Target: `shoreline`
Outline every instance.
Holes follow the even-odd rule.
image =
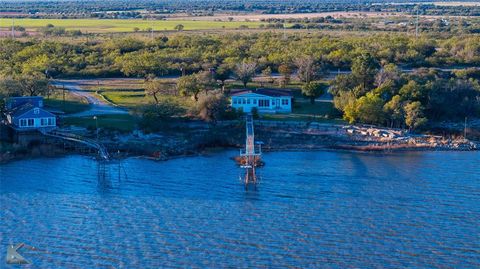
[[[377,148],[370,146],[362,146],[348,145],[338,146],[317,145],[315,146],[289,147],[275,147],[262,150],[263,153],[284,152],[319,152],[323,151],[336,152],[354,153],[375,154],[425,152],[449,152],[469,152],[478,151],[478,149],[472,149],[468,150],[462,149],[458,149],[423,147],[404,147],[389,149],[381,148]],[[128,158],[143,159],[160,162],[192,157],[207,156],[219,151],[236,150],[240,150],[240,147],[224,146],[217,146],[215,147],[207,148],[193,152],[164,156],[158,158],[142,154],[123,154],[116,156],[107,161],[130,159]],[[93,154],[87,154],[80,152],[71,151],[69,152],[58,152],[51,154],[18,154],[18,155],[7,153],[0,154],[0,166],[9,163],[21,161],[32,160],[43,158],[61,158],[74,155],[90,157],[93,159],[99,159]]]
[[[357,126],[315,123],[286,122],[275,122],[257,121],[255,127],[256,141],[262,141],[262,152],[292,151],[318,151],[322,150],[352,152],[376,152],[381,153],[423,151],[475,151],[480,149],[479,143],[461,138],[450,138],[439,136],[415,134],[407,134],[405,130],[382,128],[367,126]],[[168,132],[145,134],[139,131],[132,133],[119,133],[105,130],[100,141],[112,155],[112,159],[134,157],[160,161],[200,155],[210,152],[215,149],[228,150],[238,150],[244,147],[244,123],[237,121],[222,122],[214,126],[203,123],[190,123],[178,124]],[[0,164],[12,161],[42,157],[52,157],[77,154],[95,157],[96,151],[79,147],[73,144],[69,144],[64,141],[45,140],[35,146],[28,146],[10,145],[9,149],[0,154]],[[84,137],[89,137],[97,134],[87,133]]]

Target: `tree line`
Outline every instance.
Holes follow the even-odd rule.
[[[210,35],[192,34],[179,34],[168,37],[164,36],[148,40],[130,37],[101,40],[92,40],[87,43],[75,43],[50,40],[31,39],[27,41],[4,39],[0,40],[0,74],[11,75],[36,72],[46,74],[50,77],[70,77],[74,76],[105,77],[113,76],[142,77],[152,74],[157,76],[195,73],[199,71],[219,68],[233,70],[238,63],[247,62],[256,64],[255,69],[258,74],[268,68],[273,72],[280,72],[281,65],[295,70],[295,60],[304,56],[309,56],[319,65],[329,70],[349,69],[354,59],[363,54],[368,53],[378,62],[383,64],[394,63],[400,66],[418,67],[447,66],[461,65],[466,66],[474,66],[480,64],[480,37],[473,35],[463,35],[447,37],[439,35],[426,35],[418,38],[403,34],[338,35],[297,33],[286,36],[275,33],[257,33]]]
[[[207,96],[206,106],[214,107],[211,100],[226,103],[218,94],[224,94],[227,79],[236,79],[246,88],[255,76],[259,76],[271,83],[274,75],[280,76],[278,87],[287,87],[293,79],[300,81],[302,93],[314,103],[315,99],[326,91],[328,86],[324,81],[329,73],[338,70],[351,70],[351,74],[336,76],[329,89],[334,96],[335,105],[348,121],[381,124],[390,126],[416,128],[421,127],[428,120],[456,119],[467,116],[475,116],[477,112],[478,72],[474,69],[454,73],[437,71],[427,68],[432,66],[474,66],[480,63],[480,38],[472,35],[452,36],[423,36],[416,38],[412,36],[395,34],[341,35],[312,34],[302,33],[287,35],[272,33],[251,33],[218,35],[182,34],[146,40],[132,37],[91,41],[87,43],[74,43],[33,39],[26,41],[7,39],[0,40],[0,92],[3,96],[48,94],[48,79],[65,77],[144,77],[146,93],[150,94],[158,107],[160,98],[174,87],[175,94],[192,97],[196,104],[202,103],[202,96]],[[163,85],[156,77],[175,74],[180,77],[174,85]],[[403,73],[401,67],[426,67],[414,73]],[[216,98],[208,96],[208,92],[215,93]]]
[[[144,18],[148,17],[174,13],[187,13],[193,15],[212,15],[216,12],[232,11],[237,12],[251,12],[271,14],[323,12],[341,11],[380,12],[401,12],[415,14],[417,8],[422,15],[447,15],[480,16],[480,6],[444,6],[427,3],[435,1],[425,1],[399,0],[393,5],[388,1],[364,1],[360,2],[345,0],[313,0],[308,2],[297,0],[271,0],[267,1],[255,0],[243,0],[231,1],[215,0],[201,1],[179,0],[172,1],[150,0],[129,1],[125,0],[91,0],[89,1],[3,1],[0,7],[0,12],[19,13],[25,16],[39,18],[83,18],[87,17],[110,18],[126,17],[131,18]],[[144,9],[148,12],[137,12]]]
[[[412,130],[423,127],[430,121],[439,121],[446,120],[451,121],[463,119],[467,117],[478,117],[480,110],[480,70],[475,68],[456,71],[452,73],[434,69],[423,68],[410,73],[402,72],[395,64],[380,65],[368,52],[355,59],[352,65],[352,73],[338,76],[332,81],[330,91],[334,96],[334,104],[336,108],[343,112],[343,118],[351,123],[358,122],[404,128],[407,127]]]

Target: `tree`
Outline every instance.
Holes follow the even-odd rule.
[[[290,78],[292,71],[289,65],[285,64],[283,64],[278,67],[278,69],[279,73],[283,76],[282,83],[282,87],[284,87],[289,83],[290,79]]]
[[[385,66],[376,74],[375,79],[375,86],[380,87],[387,83],[396,83],[400,80],[401,76],[401,72],[397,66],[393,64],[389,64]]]
[[[184,25],[180,24],[178,24],[173,28],[178,31],[182,31],[184,29]]]
[[[49,89],[48,86],[48,81],[42,74],[34,73],[36,74],[26,75],[21,75],[18,79],[18,84],[23,95],[35,96],[40,95],[45,95],[47,94]]]
[[[307,84],[310,82],[319,78],[320,68],[315,62],[313,58],[314,57],[307,56],[303,57],[302,57],[295,60],[295,64],[297,68],[297,73],[299,80]]]
[[[205,95],[208,91],[213,90],[218,86],[217,84],[213,73],[209,71],[203,71],[196,74],[195,75],[197,78],[197,80],[201,89],[205,91]]]
[[[167,95],[171,93],[173,88],[176,86],[162,81],[158,79],[148,80],[144,85],[146,94],[152,96],[153,96],[154,99],[156,104],[160,103],[159,102],[158,95]]]
[[[358,80],[359,84],[362,88],[364,93],[365,93],[372,88],[375,77],[378,70],[378,64],[373,56],[369,53],[364,53],[358,57],[353,60],[352,67],[352,75]]]
[[[356,101],[356,99],[352,91],[340,91],[338,95],[334,96],[334,100],[333,101],[335,108],[343,112],[345,112],[347,106],[351,105],[352,104]]]
[[[428,118],[424,117],[422,104],[418,101],[417,101],[409,103],[404,106],[405,114],[405,122],[407,126],[408,126],[410,130],[414,130],[420,127],[426,123]]]
[[[208,122],[212,122],[214,124],[223,117],[224,113],[227,111],[229,103],[226,97],[222,93],[218,92],[213,92],[201,96],[197,105],[198,116],[202,119]]]
[[[196,100],[194,101],[198,101],[198,94],[199,94],[201,90],[201,86],[196,75],[192,74],[193,75],[188,75],[180,77],[177,81],[177,87],[180,93],[184,96],[192,95],[191,96]]]
[[[412,100],[417,101],[424,100],[425,98],[426,92],[424,87],[423,87],[415,81],[411,79],[408,83],[401,87],[400,92],[399,90],[400,97],[401,95],[404,100]]]
[[[215,79],[220,81],[221,82],[220,85],[222,89],[222,92],[225,92],[225,81],[230,78],[230,77],[232,74],[232,70],[227,65],[223,64],[224,65],[220,65],[215,72],[214,77]]]
[[[273,83],[272,72],[271,67],[269,66],[267,67],[266,68],[262,70],[262,76],[266,77],[269,83]]]
[[[1,78],[0,79],[0,99],[7,97],[17,96],[21,96],[22,94],[21,88],[18,80],[16,80],[10,77],[3,77]]]
[[[236,74],[239,80],[243,83],[245,89],[247,87],[247,83],[251,81],[255,74],[257,65],[253,62],[248,63],[248,62],[243,61],[242,63],[236,65]]]
[[[303,85],[301,90],[303,95],[309,98],[310,98],[311,105],[315,103],[315,99],[319,97],[325,93],[328,86],[325,83],[313,81],[307,83]]]
[[[376,124],[380,124],[384,122],[384,113],[383,108],[385,103],[379,96],[372,93],[368,93],[367,95],[363,96],[357,100],[356,105],[356,111],[358,119],[360,122]]]
[[[135,52],[127,53],[115,59],[116,63],[120,68],[120,69],[126,76],[130,76],[145,77],[150,74],[154,74],[161,75],[166,71],[165,64],[162,58],[156,57],[153,53],[145,51],[137,51]]]
[[[385,104],[383,109],[385,113],[388,117],[390,121],[390,126],[393,127],[397,127],[404,123],[405,119],[405,113],[403,105],[402,99],[399,95],[395,95],[390,101]]]
[[[177,103],[169,99],[166,99],[154,105],[149,105],[142,107],[140,112],[141,116],[140,127],[145,130],[150,132],[154,131],[158,131],[165,127],[174,117],[180,116],[185,113],[184,109]]]
[[[352,75],[342,74],[340,74],[335,77],[331,83],[331,88],[330,86],[329,91],[332,95],[337,96],[342,92],[344,92],[351,91],[355,86],[356,81]]]

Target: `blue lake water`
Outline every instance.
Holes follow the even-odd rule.
[[[7,244],[23,242],[35,247],[37,251],[25,250],[21,253],[34,263],[29,268],[237,268],[241,267],[364,268],[480,268],[480,152],[427,152],[380,154],[324,151],[314,152],[278,152],[265,154],[266,167],[260,169],[261,182],[257,190],[246,191],[239,179],[241,171],[231,159],[237,151],[222,151],[208,156],[184,158],[163,162],[135,159],[123,160],[121,168],[117,163],[106,165],[106,178],[98,177],[98,165],[95,160],[81,156],[26,160],[0,165],[0,268],[6,268],[5,256]]]

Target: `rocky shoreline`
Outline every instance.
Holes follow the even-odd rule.
[[[360,151],[375,152],[443,150],[466,151],[478,150],[477,143],[461,138],[449,138],[431,135],[406,134],[404,130],[380,128],[369,126],[346,126],[342,125],[296,122],[277,122],[257,121],[255,125],[256,140],[262,142],[263,151],[293,151],[326,150]],[[127,134],[105,131],[101,133],[101,143],[106,146],[113,158],[140,157],[156,160],[168,160],[188,156],[201,155],[213,148],[231,149],[243,147],[245,138],[243,122],[236,121],[232,122],[222,122],[213,126],[203,123],[184,123],[173,127],[167,132],[152,134],[145,134],[138,132]],[[20,159],[40,157],[52,157],[75,153],[85,153],[49,144],[41,144],[31,148],[22,147],[0,153],[0,163]]]

